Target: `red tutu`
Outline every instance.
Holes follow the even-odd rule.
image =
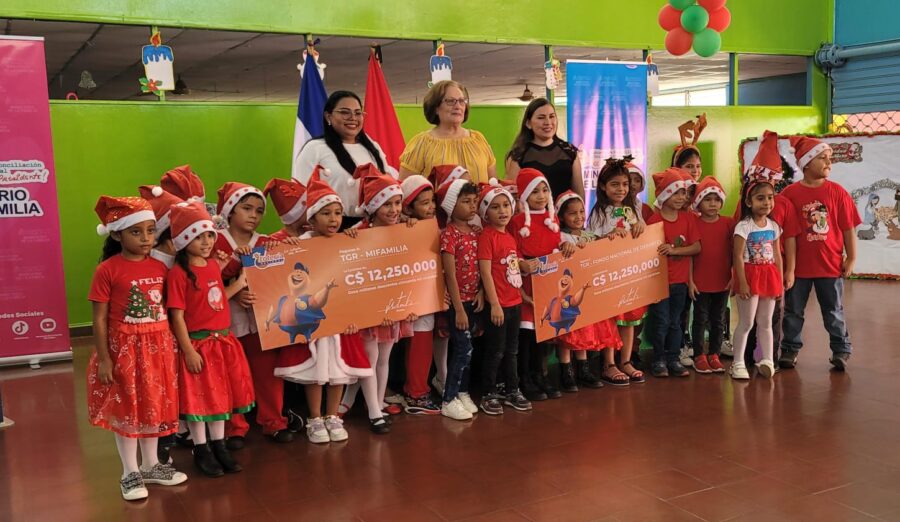
[[[254,395],[252,379],[246,358],[242,346],[232,334],[224,335],[214,333],[201,340],[192,339],[192,343],[203,359],[202,371],[196,374],[189,372],[184,361],[184,357],[180,357],[179,388],[181,418],[188,421],[210,421],[229,420],[233,413],[247,413],[254,405]]]
[[[764,297],[779,297],[784,293],[783,280],[780,272],[775,264],[756,264],[744,263],[744,269],[748,284],[752,295]]]
[[[608,319],[576,330],[567,334],[562,335],[556,339],[559,343],[560,347],[575,350],[599,351],[608,348],[620,349],[623,344],[619,335],[613,319]]]
[[[616,318],[618,326],[636,326],[641,324],[644,316],[648,310],[648,306],[643,306],[619,315]]]
[[[125,437],[140,438],[160,437],[174,433],[177,429],[178,415],[178,384],[175,342],[166,320],[157,323],[125,324],[110,328],[108,336],[108,349],[112,364],[113,380],[112,384],[102,384],[98,377],[98,361],[95,353],[91,356],[87,375],[89,420],[91,424],[110,430]]]
[[[356,382],[359,378],[371,376],[373,373],[360,334],[331,336],[316,339],[311,344],[297,344],[280,349],[274,375],[289,381],[304,384],[350,384]]]

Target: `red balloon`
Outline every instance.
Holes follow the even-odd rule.
[[[669,4],[667,3],[662,8],[659,13],[658,18],[659,25],[665,30],[668,31],[680,27],[680,22],[681,12]]]
[[[667,51],[674,56],[680,56],[686,54],[691,48],[693,41],[693,35],[687,31],[680,27],[678,27],[668,32],[665,39],[665,46]]]
[[[731,22],[731,13],[727,7],[723,7],[715,11],[711,11],[709,17],[709,22],[707,27],[721,33],[723,31],[728,28]]]
[[[698,0],[697,3],[701,6],[705,8],[710,13],[719,9],[725,6],[727,0]]]

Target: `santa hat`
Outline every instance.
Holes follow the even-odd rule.
[[[301,183],[294,179],[287,179],[275,178],[270,181],[263,190],[264,194],[270,197],[275,208],[282,222],[287,225],[293,224],[303,217],[304,217],[307,209],[307,200],[306,189]]]
[[[227,182],[217,191],[218,195],[218,200],[216,212],[224,219],[227,219],[233,209],[242,198],[250,194],[256,195],[261,198],[265,208],[265,195],[257,188],[250,185],[238,182]]]
[[[798,166],[801,171],[817,156],[823,152],[832,148],[826,143],[816,138],[801,136],[791,136],[790,139],[791,150],[795,155]]]
[[[543,182],[549,188],[549,183],[541,172],[532,168],[522,168],[516,177],[517,197],[522,205],[525,216],[524,226],[518,232],[523,237],[530,237],[530,226],[531,222],[530,217],[531,212],[527,203],[527,199],[538,186]],[[559,226],[555,221],[555,210],[552,195],[548,202],[549,213],[543,223],[554,232],[559,232]]]
[[[685,176],[690,177],[690,174],[683,169],[675,167],[671,167],[662,172],[658,173],[652,175],[654,181],[656,198],[654,205],[658,208],[662,208],[662,204],[679,190],[688,188]]]
[[[584,202],[583,198],[575,192],[571,190],[568,190],[559,195],[559,196],[556,200],[555,205],[557,209],[562,209],[567,202],[574,199]]]
[[[402,201],[403,208],[413,203],[420,193],[426,190],[434,190],[433,184],[423,176],[419,175],[412,175],[404,179],[401,184],[401,188],[403,196]]]
[[[377,166],[372,163],[368,163],[366,164],[357,166],[354,171],[351,178],[347,182],[348,186],[358,186],[363,178],[367,176],[379,175],[383,175],[385,174],[378,170]]]
[[[453,215],[452,214],[460,194],[463,187],[472,182],[465,179],[456,179],[451,182],[442,186],[436,193],[441,208],[446,213],[448,217]]]
[[[308,220],[325,207],[333,203],[339,203],[343,207],[342,201],[329,184],[321,180],[322,175],[327,177],[330,173],[327,169],[317,166],[310,178],[306,190],[306,198],[308,207],[306,211],[306,215]]]
[[[486,211],[491,204],[494,198],[501,195],[509,199],[511,206],[515,207],[515,198],[494,178],[492,178],[490,183],[483,183],[480,185],[479,204],[479,214],[482,219],[485,219]]]
[[[675,168],[680,171],[680,175],[685,183],[685,188],[688,188],[692,186],[696,186],[698,183],[694,178],[692,174],[685,169],[679,168]]]
[[[750,166],[747,172],[748,179],[757,182],[765,182],[774,183],[783,178],[782,161],[778,149],[778,134],[771,131],[765,131],[760,143],[759,149]]]
[[[167,171],[161,178],[160,183],[163,189],[183,200],[188,201],[195,199],[201,201],[205,201],[205,189],[203,184],[199,177],[192,171],[190,165],[183,165]]]
[[[724,202],[726,198],[726,195],[721,185],[714,176],[707,176],[701,180],[697,187],[695,196],[691,207],[696,211],[700,203],[707,194],[717,194],[720,199]]]
[[[369,215],[373,215],[377,210],[381,206],[394,196],[404,196],[400,183],[392,177],[381,173],[373,165],[371,169],[367,169],[366,175],[359,180],[359,199],[360,205],[356,211]],[[362,168],[358,166],[357,171]]]
[[[122,231],[136,224],[146,221],[155,221],[155,215],[149,202],[139,197],[121,197],[101,196],[95,207],[95,211],[100,219],[101,224],[97,226],[97,234],[103,236],[111,232]]]
[[[171,207],[183,201],[182,199],[166,191],[161,186],[145,185],[139,187],[139,191],[142,197],[150,203],[156,218],[157,224],[156,229],[158,234],[160,234],[170,227],[170,213]]]
[[[440,191],[443,187],[447,186],[454,181],[469,173],[469,172],[465,167],[457,165],[438,165],[433,167],[428,177],[428,181],[430,181],[434,187],[436,191]]]
[[[171,233],[174,246],[176,250],[182,250],[199,235],[205,232],[215,232],[215,226],[204,204],[198,201],[182,202],[172,207],[171,212]]]

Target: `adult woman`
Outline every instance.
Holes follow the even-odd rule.
[[[357,166],[373,163],[381,171],[397,177],[396,171],[388,165],[383,150],[363,130],[363,121],[365,116],[360,99],[355,93],[348,91],[336,91],[330,95],[325,104],[323,113],[324,131],[323,136],[307,142],[295,160],[295,178],[306,186],[316,165],[321,165],[330,171],[330,175],[324,180],[339,196],[343,202],[344,214],[352,219],[343,220],[349,226],[356,222],[363,215],[357,211],[358,201],[358,185],[353,178],[353,173]]]
[[[528,167],[539,170],[549,181],[551,192],[554,199],[567,190],[572,190],[584,198],[584,187],[582,179],[581,166],[576,147],[556,136],[558,125],[556,111],[552,104],[545,98],[536,98],[526,107],[520,130],[506,158],[506,179],[514,181],[520,169]]]
[[[401,165],[400,172],[401,179],[416,173],[428,177],[434,166],[446,164],[462,165],[470,172],[473,183],[486,182],[496,177],[496,160],[490,146],[485,138],[480,132],[463,128],[462,124],[467,121],[469,113],[469,96],[464,86],[456,81],[448,80],[437,82],[426,94],[423,104],[424,113],[427,121],[435,126],[431,129],[420,133],[409,140],[400,158]]]

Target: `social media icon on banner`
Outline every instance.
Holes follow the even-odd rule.
[[[56,320],[49,318],[44,318],[40,323],[40,327],[43,332],[48,333],[52,332],[56,329],[57,325]]]
[[[28,324],[24,321],[20,321],[13,322],[12,326],[12,330],[15,335],[20,336],[25,335],[29,330]]]

